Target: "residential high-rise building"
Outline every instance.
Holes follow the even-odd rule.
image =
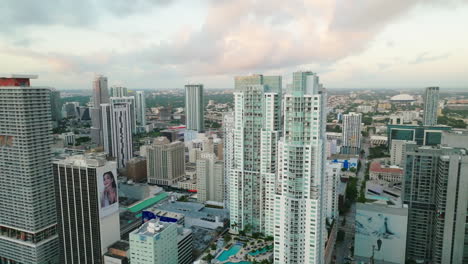
[[[422,261],[426,263],[451,263],[456,264],[467,263],[468,258],[467,245],[467,225],[468,187],[468,159],[467,150],[452,147],[428,146],[418,146],[414,144],[406,144],[405,175],[403,183],[403,203],[409,207],[406,255],[407,260]]]
[[[231,171],[233,167],[234,151],[234,135],[233,131],[234,127],[234,116],[232,112],[224,114],[222,127],[223,129],[223,144],[224,148],[223,150],[224,172],[224,186],[225,184],[224,191],[225,189],[224,198],[224,207],[229,209],[230,199],[230,188],[231,190],[230,179]]]
[[[200,202],[213,201],[221,203],[224,201],[224,178],[223,170],[224,165],[222,161],[218,161],[214,153],[201,153],[201,157],[196,161],[197,185],[197,200]]]
[[[416,144],[416,142],[415,141],[403,140],[396,140],[396,139],[391,141],[390,149],[390,153],[391,157],[390,160],[392,165],[400,166],[400,167],[404,165],[405,159],[404,161],[405,155],[405,145],[409,143],[412,144]]]
[[[90,110],[91,117],[92,121],[92,125],[90,129],[92,142],[98,145],[103,145],[102,123],[102,119],[101,104],[109,103],[108,81],[107,78],[101,75],[97,75],[93,82],[93,106]]]
[[[136,108],[135,97],[131,96],[127,96],[129,97],[111,97],[110,100],[110,104],[127,103],[129,104],[130,115],[131,129],[132,133],[136,133],[136,119],[137,119],[136,115],[137,113]]]
[[[166,137],[159,137],[154,140],[153,144],[148,146],[146,149],[148,183],[163,185],[171,185],[176,183],[182,179],[185,174],[185,148],[184,143],[177,141],[171,143]]]
[[[128,97],[128,92],[126,87],[116,86],[111,86],[110,89],[110,97]]]
[[[133,157],[132,125],[131,105],[128,103],[114,103],[110,104],[101,104],[102,119],[103,125],[102,124],[104,150],[112,157],[116,158],[118,168],[122,168],[126,166],[127,161]]]
[[[259,232],[265,233],[266,210],[271,209],[264,203],[273,202],[270,198],[266,198],[267,194],[266,189],[273,187],[274,183],[273,177],[276,167],[274,162],[276,153],[275,149],[276,143],[274,139],[278,134],[281,110],[280,106],[281,90],[281,76],[274,76],[252,75],[252,76],[235,77],[234,108],[234,116],[233,141],[231,146],[226,146],[226,150],[233,147],[234,155],[229,177],[229,201],[231,232],[236,232],[243,230],[249,233]],[[267,163],[272,163],[272,167],[267,168]]]
[[[203,85],[199,84],[194,85],[185,85],[185,100],[186,122],[186,129],[193,131],[200,132],[204,131],[204,104]]]
[[[51,120],[50,89],[41,87],[30,86],[30,79],[36,79],[37,75],[0,75],[0,263],[19,263],[26,264],[49,263],[58,264],[58,240],[51,156],[52,131]]]
[[[325,133],[326,115],[326,95],[317,75],[311,72],[294,72],[293,77],[293,83],[291,89],[283,97],[284,121],[283,135],[278,146],[278,173],[275,193],[274,240],[275,238],[274,257],[275,263],[287,264],[292,263],[324,263],[325,240],[326,236],[325,225],[324,191],[326,183],[324,178],[325,170],[325,147],[326,137]]]
[[[120,239],[119,204],[118,200],[117,173],[116,162],[106,160],[106,155],[102,153],[71,156],[63,160],[56,160],[53,164],[53,173],[55,180],[56,205],[58,216],[58,232],[60,236],[61,259],[60,263],[66,264],[71,263],[96,264],[103,263],[102,258],[109,246]]]
[[[79,102],[66,102],[66,103],[62,105],[62,116],[66,118],[75,118],[79,117]]]
[[[359,154],[361,146],[361,138],[362,114],[358,113],[351,112],[351,113],[343,115],[343,144],[341,150],[343,154]]]
[[[60,92],[55,89],[51,89],[50,97],[51,113],[52,121],[54,121],[56,122],[61,120],[62,119],[62,115],[61,111],[62,107],[61,101]]]
[[[130,260],[132,264],[178,264],[178,244],[177,223],[161,222],[154,219],[145,223],[139,228],[131,232],[129,236],[130,244]]]
[[[136,114],[137,124],[144,127],[146,124],[146,108],[145,95],[144,91],[137,91],[135,100],[136,102]]]
[[[423,125],[426,126],[433,126],[437,125],[437,114],[439,103],[439,87],[427,87],[425,91],[424,100],[424,106]]]
[[[340,180],[340,175],[342,164],[340,163],[335,163],[327,160],[325,167],[325,177],[326,192],[324,195],[325,203],[324,207],[326,208],[325,214],[330,223],[331,223],[333,219],[337,219],[339,215],[338,212],[338,201],[339,197],[338,192],[338,187]]]

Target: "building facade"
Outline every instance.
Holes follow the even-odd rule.
[[[148,183],[162,185],[171,185],[175,184],[183,178],[185,174],[185,147],[183,143],[178,141],[171,143],[166,137],[159,137],[154,140],[153,144],[148,146],[146,151],[147,153],[147,171]]]
[[[279,167],[275,195],[275,204],[274,237],[275,241],[274,256],[275,263],[324,263],[325,236],[325,219],[324,196],[325,181],[324,177],[325,153],[326,95],[317,75],[311,72],[296,72],[293,76],[293,83],[291,88],[284,96],[283,102],[284,116],[284,137],[280,140],[278,150],[278,161]]]
[[[136,106],[135,97],[131,96],[127,96],[129,97],[111,97],[110,100],[110,104],[114,104],[127,103],[129,104],[130,120],[131,124],[131,129],[132,133],[136,133],[136,125],[137,119],[136,114],[137,114],[136,110]]]
[[[110,97],[128,97],[128,91],[126,87],[116,86],[112,86],[109,91]]]
[[[343,144],[341,149],[343,154],[359,154],[361,146],[361,140],[362,134],[361,136],[362,122],[362,114],[355,113],[351,112],[351,113],[343,115]]]
[[[234,116],[233,141],[231,146],[227,146],[226,149],[233,148],[234,157],[229,177],[229,201],[231,232],[235,233],[241,230],[251,233],[260,232],[265,234],[265,207],[264,205],[266,197],[264,180],[261,175],[261,161],[267,153],[275,154],[274,150],[266,151],[266,141],[262,151],[262,132],[266,129],[270,129],[265,122],[268,116],[270,120],[275,118],[281,111],[279,107],[279,103],[270,103],[268,109],[266,101],[279,100],[279,96],[277,94],[281,92],[281,76],[273,76],[253,75],[251,76],[235,77],[234,108]]]
[[[136,106],[136,113],[137,125],[142,126],[142,127],[146,126],[146,108],[145,95],[144,91],[137,91],[135,96]]]
[[[105,104],[110,102],[109,101],[108,82],[107,77],[101,75],[97,75],[93,81],[93,96],[92,100],[93,102],[93,106],[90,110],[92,125],[90,129],[91,137],[92,142],[98,145],[102,146],[103,142],[102,126],[102,119],[101,104]]]
[[[52,170],[51,153],[52,136],[50,96],[50,89],[30,86],[30,79],[34,79],[38,76],[30,75],[1,75],[0,80],[0,262],[29,264],[44,263],[60,263],[58,259],[58,240]]]
[[[230,196],[229,194],[231,186],[230,185],[230,179],[231,171],[233,167],[234,151],[234,135],[233,131],[234,127],[234,116],[232,112],[230,112],[223,115],[223,123],[222,127],[223,131],[223,146],[224,146],[223,150],[224,172],[224,180],[225,188],[224,200],[225,208],[229,209],[230,200]]]
[[[130,160],[133,156],[132,126],[131,105],[128,103],[115,103],[111,104],[102,104],[102,125],[103,137],[104,151],[116,159],[118,168],[124,168],[128,160]]]
[[[414,141],[404,140],[400,140],[394,139],[391,144],[390,151],[391,158],[390,159],[392,165],[395,165],[401,167],[404,165],[405,151],[405,145],[408,144],[416,144],[416,142]]]
[[[421,146],[407,144],[406,152],[405,177],[403,183],[403,202],[409,209],[406,256],[407,259],[435,263],[466,263],[468,258],[466,238],[468,191],[468,161],[467,150],[448,147]]]
[[[201,153],[201,157],[196,161],[197,187],[197,200],[202,203],[209,201],[213,201],[223,203],[224,199],[224,165],[222,161],[218,161],[214,153]]]
[[[102,263],[103,256],[107,251],[107,247],[120,239],[120,231],[117,177],[117,167],[115,162],[107,161],[104,153],[100,154],[93,154],[70,156],[63,160],[56,160],[53,164],[53,172],[55,183],[56,206],[58,217],[58,229],[61,250],[60,263],[67,264],[72,263],[95,264]]]
[[[178,243],[177,224],[173,223],[163,222],[156,220],[150,220],[142,225],[140,228],[131,232],[129,236],[130,246],[130,262],[133,264],[178,264]]]
[[[51,113],[52,121],[58,122],[59,121],[62,119],[62,115],[61,111],[62,107],[61,100],[60,91],[59,91],[55,89],[51,89],[50,97]]]
[[[204,132],[204,102],[203,85],[199,84],[195,85],[185,85],[185,100],[186,122],[186,129],[199,132]]]
[[[425,91],[424,100],[424,106],[423,125],[426,126],[433,126],[437,125],[437,113],[439,102],[439,87],[427,87]]]

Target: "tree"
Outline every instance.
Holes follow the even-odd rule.
[[[212,250],[216,250],[216,246],[213,242],[213,245],[212,243],[210,247],[211,249]]]
[[[351,167],[353,168],[350,168],[350,171],[354,173],[357,171],[355,167]]]
[[[223,238],[225,242],[226,243],[227,243],[232,240],[232,236],[229,234],[225,234]]]

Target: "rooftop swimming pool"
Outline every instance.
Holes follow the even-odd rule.
[[[237,244],[232,246],[227,250],[224,250],[216,259],[220,261],[225,261],[229,259],[229,257],[230,257],[237,254],[239,252],[242,247],[242,245]],[[239,262],[242,264],[250,264],[250,262],[243,262],[245,263]]]

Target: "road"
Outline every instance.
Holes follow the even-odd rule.
[[[343,241],[336,244],[335,249],[336,261],[335,263],[339,264],[348,262],[344,258],[354,254],[351,252],[351,247],[354,243],[355,227],[355,222],[356,206],[353,202],[349,211],[344,217],[340,217],[339,229],[345,231],[345,237]],[[365,150],[365,154],[360,158],[361,163],[361,167],[357,174],[358,183],[357,185],[359,191],[362,183],[365,179],[365,175],[367,163],[367,157],[369,153],[369,142],[367,138],[363,138],[363,143],[361,148]],[[344,219],[346,219],[345,224],[346,225],[342,225]]]

